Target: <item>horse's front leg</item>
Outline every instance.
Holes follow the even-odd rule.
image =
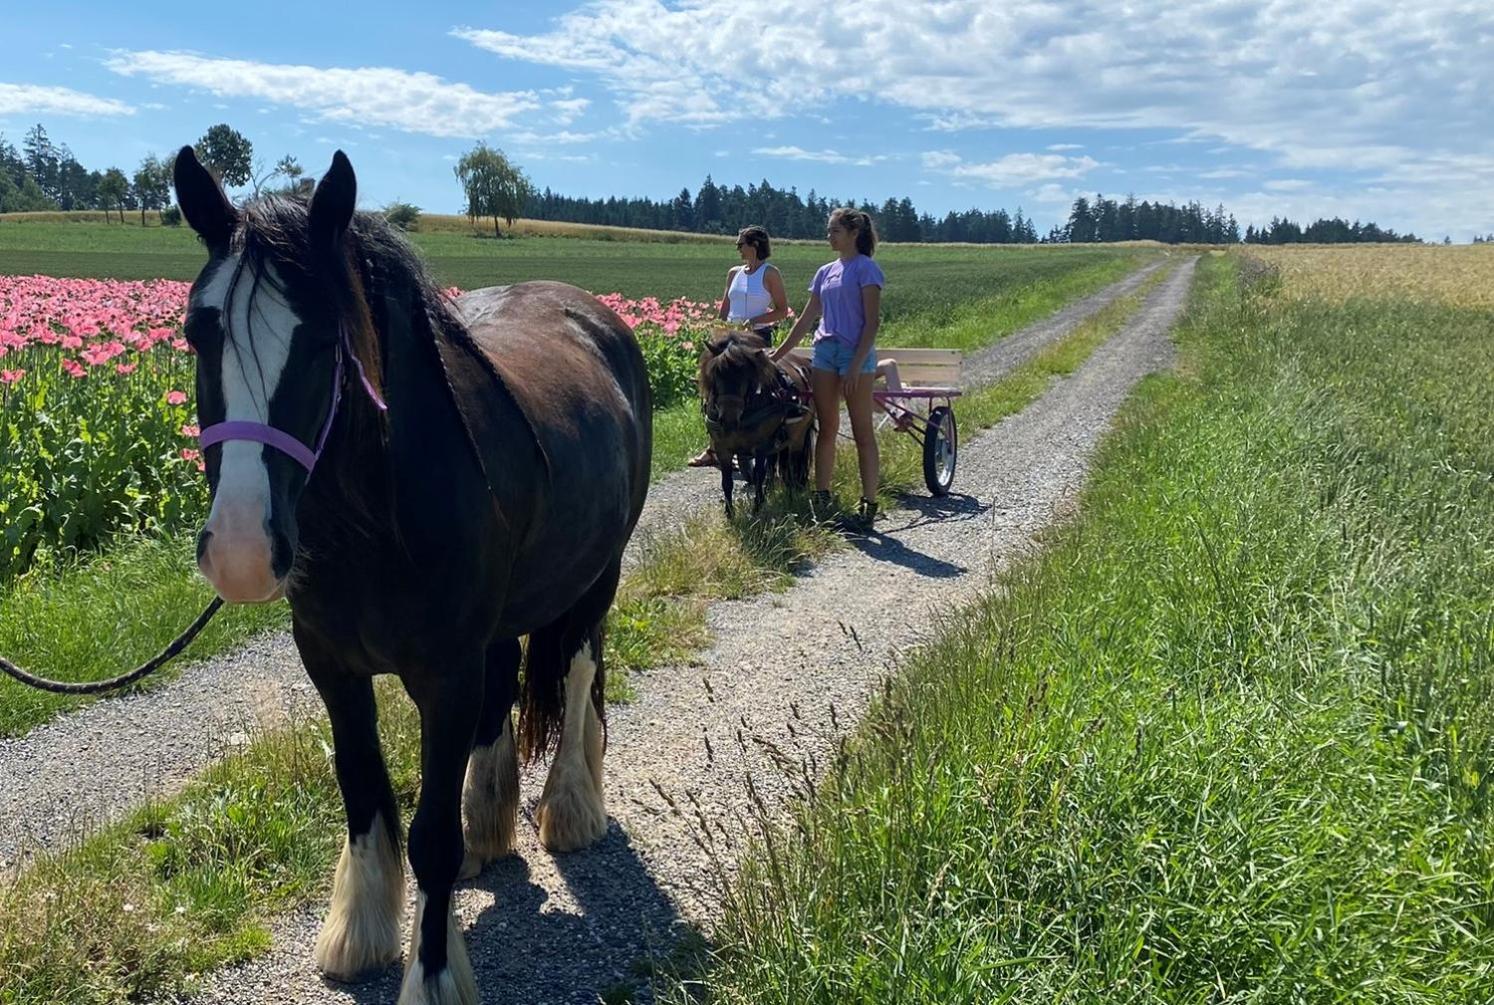
[[[435,664],[404,677],[405,685],[420,712],[422,735],[422,783],[419,803],[409,833],[409,856],[417,882],[416,912],[399,1005],[476,1005],[478,997],[464,940],[454,918],[452,892],[464,859],[461,805],[464,777],[484,698],[484,659],[481,650]]]
[[[735,460],[732,455],[725,455],[725,459],[720,459],[724,456],[718,452],[718,459],[721,465],[721,484],[724,500],[725,513],[729,519],[734,514],[733,499],[733,467]]]
[[[753,473],[754,496],[753,505],[754,514],[760,511],[765,501],[765,493],[769,462],[769,455],[766,449],[760,448],[754,456]]]
[[[314,958],[321,971],[332,978],[351,982],[398,960],[404,891],[399,814],[381,753],[371,678],[347,674],[342,667],[297,632],[297,639],[304,663],[327,708],[333,735],[335,768],[346,810],[347,836],[335,873],[330,908],[314,948]]]

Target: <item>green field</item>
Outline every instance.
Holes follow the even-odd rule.
[[[738,260],[731,244],[670,243],[537,237],[494,240],[490,236],[438,232],[411,234],[439,282],[467,289],[538,279],[563,280],[594,292],[713,301],[721,296],[727,269]],[[991,296],[1087,265],[1136,256],[1138,250],[1091,247],[1042,248],[884,245],[877,255],[889,277],[884,314],[889,323],[921,314],[932,320],[961,301]],[[38,274],[66,277],[193,280],[205,258],[191,229],[0,220],[0,274]],[[772,260],[781,269],[795,310],[802,306],[814,270],[834,256],[827,247],[816,244],[779,242]]]
[[[1175,372],[1147,379],[1102,450],[1076,520],[1047,538],[1045,552],[1011,571],[988,599],[944,623],[939,641],[905,662],[835,772],[789,826],[774,822],[730,890],[713,960],[689,998],[724,1003],[956,1002],[1071,1003],[1490,1003],[1494,994],[1494,416],[1484,399],[1494,380],[1494,313],[1425,290],[1419,303],[1362,286],[1331,252],[1308,264],[1316,293],[1235,256],[1202,262]]]

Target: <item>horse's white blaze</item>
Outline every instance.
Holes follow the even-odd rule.
[[[239,264],[238,255],[225,260],[196,298],[201,306],[219,309],[225,329],[220,375],[226,420],[269,424],[269,405],[283,377],[298,316],[277,290],[279,283],[272,267],[267,265],[259,283],[247,268],[233,283]],[[256,442],[235,440],[222,443],[218,483],[205,530],[211,533],[202,561],[203,571],[225,599],[241,601],[266,600],[279,588],[270,566],[272,549],[268,529],[271,500],[264,446]]]
[[[537,815],[541,843],[551,851],[569,851],[588,846],[601,838],[606,831],[606,813],[601,790],[601,749],[600,724],[590,695],[597,668],[590,644],[586,643],[572,659],[565,681],[566,700],[561,742],[547,778]]]
[[[319,968],[331,977],[348,980],[398,959],[400,945],[400,925],[404,893],[402,859],[380,813],[375,815],[369,832],[346,842],[336,869],[331,905],[315,946],[314,955]]]
[[[421,934],[427,907],[427,895],[422,891],[418,893],[408,961],[397,1005],[478,1005],[479,1001],[474,977],[463,937],[457,927],[454,914],[449,913],[446,926],[447,950],[447,967],[434,974],[428,974],[420,958]]]

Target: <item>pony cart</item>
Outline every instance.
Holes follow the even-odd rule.
[[[922,444],[924,482],[931,494],[940,497],[947,495],[953,485],[958,453],[958,433],[952,401],[963,393],[960,387],[962,356],[958,350],[919,348],[878,348],[879,384],[873,392],[874,401],[885,414],[882,423],[890,422]],[[881,385],[883,364],[888,361],[896,363],[897,387]],[[808,367],[811,357],[807,351],[795,349],[788,356]],[[841,432],[842,437],[850,438],[849,430]]]

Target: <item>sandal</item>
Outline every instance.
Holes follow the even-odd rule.
[[[687,466],[692,467],[718,467],[719,463],[712,447],[707,447],[699,454],[687,462]]]

